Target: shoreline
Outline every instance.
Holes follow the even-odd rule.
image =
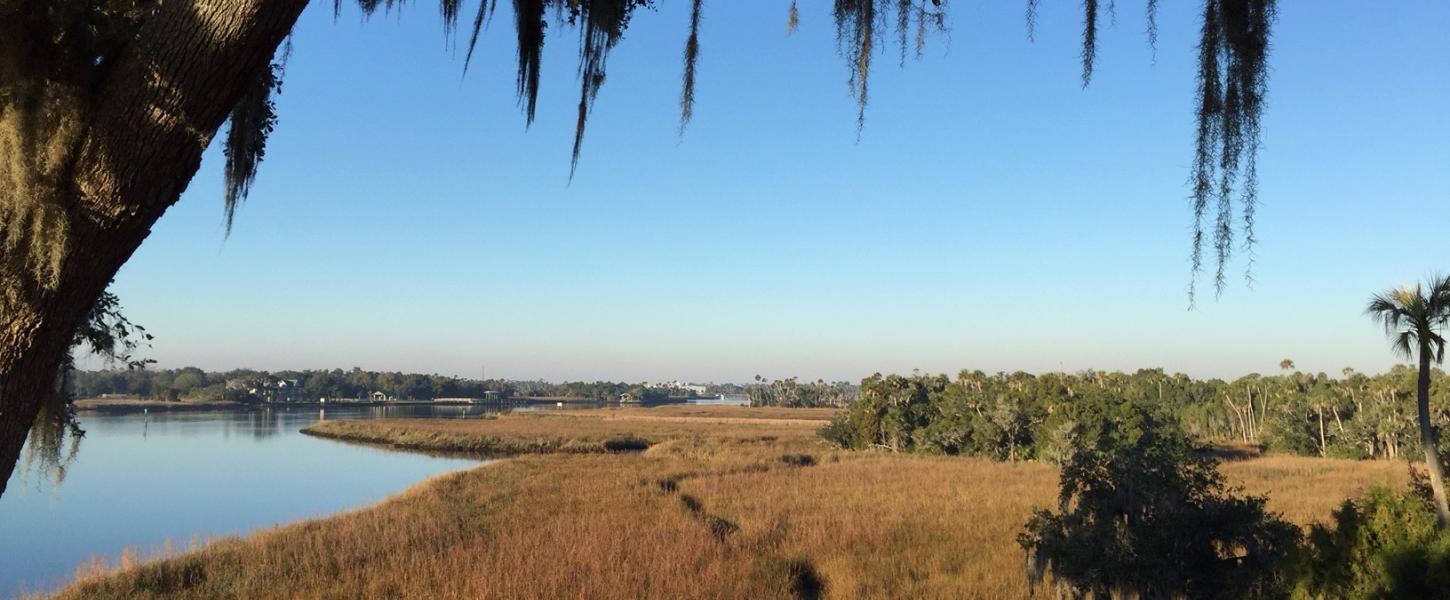
[[[486,460],[529,454],[595,454],[639,452],[647,449],[656,442],[628,434],[596,439],[566,436],[550,437],[533,437],[498,435],[475,436],[437,432],[420,432],[391,424],[368,420],[364,421],[329,421],[316,423],[300,430],[304,435],[348,443],[360,444],[394,450],[475,458]]]
[[[665,407],[598,411],[537,411],[484,419],[394,419],[326,422],[437,450],[461,438],[489,444],[595,444],[625,433],[654,441],[646,452],[534,453],[429,478],[374,505],[254,532],[181,554],[85,575],[59,591],[57,598],[126,597],[187,598],[236,596],[238,589],[259,597],[579,597],[798,597],[803,587],[837,597],[1029,597],[1016,538],[1032,512],[1057,500],[1057,467],[1036,462],[838,450],[818,437],[815,430],[832,409],[778,409],[731,407]],[[1398,464],[1267,454],[1225,464],[1224,477],[1254,493],[1271,492],[1268,506],[1301,526],[1324,519],[1342,500],[1368,485],[1403,483],[1405,477]],[[912,570],[888,568],[881,556],[919,567]],[[367,437],[360,434],[328,437],[351,444]],[[542,555],[552,561],[549,569],[531,568]],[[417,452],[394,442],[389,449]]]
[[[304,407],[313,408],[346,407],[435,406],[474,406],[506,408],[529,406],[562,404],[576,407],[581,406],[609,407],[613,406],[646,407],[685,404],[695,400],[710,400],[716,396],[699,396],[686,398],[670,398],[663,401],[643,404],[635,403],[602,402],[597,400],[574,397],[518,397],[496,402],[474,402],[455,400],[408,400],[381,402],[338,400],[323,402],[312,401],[301,402],[254,403],[230,401],[213,401],[195,402],[156,400],[129,398],[122,399],[100,398],[76,399],[73,404],[75,410],[89,412],[114,412],[221,410],[226,409],[266,409],[280,407]]]

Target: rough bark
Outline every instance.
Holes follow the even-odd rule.
[[[177,200],[200,165],[202,154],[249,82],[260,75],[306,5],[306,0],[198,0],[162,3],[107,72],[86,91],[86,105],[80,115],[83,124],[56,195],[68,213],[67,254],[56,282],[29,281],[0,321],[0,495],[16,463],[46,387],[54,384],[58,368],[77,327],[115,274],[145,238],[156,220]]]
[[[1422,346],[1419,353],[1420,361],[1417,385],[1417,403],[1420,439],[1427,465],[1437,511],[1439,528],[1444,529],[1450,522],[1450,507],[1447,503],[1443,464],[1440,458],[1437,447],[1437,437],[1431,423],[1428,402],[1430,378],[1431,350]]]

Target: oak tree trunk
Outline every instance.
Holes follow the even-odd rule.
[[[65,253],[57,276],[50,282],[10,265],[0,278],[18,282],[0,318],[0,495],[13,471],[44,395],[56,385],[58,370],[77,328],[118,270],[149,233],[151,226],[180,196],[199,167],[203,152],[246,88],[259,77],[306,5],[306,0],[193,0],[160,3],[130,42],[100,76],[75,95],[77,109],[66,131],[65,175],[46,191],[66,214]],[[6,114],[20,123],[29,117],[19,108],[9,108]],[[12,76],[25,76],[22,64]]]

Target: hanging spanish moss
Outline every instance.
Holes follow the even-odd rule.
[[[898,39],[899,57],[899,66],[904,68],[908,55],[908,32],[912,30],[911,23],[911,18],[913,6],[913,0],[897,0],[897,21],[896,26]]]
[[[473,24],[470,39],[466,52],[463,70],[467,72],[473,54],[482,31],[491,20],[497,5],[497,0],[481,0]],[[445,11],[445,26],[453,26],[447,20]]]
[[[1153,57],[1154,64],[1156,64],[1158,45],[1158,29],[1157,22],[1158,0],[1146,0],[1145,5],[1146,31],[1148,41]]]
[[[531,125],[534,119],[537,103],[542,52],[547,24],[544,15],[547,0],[514,0],[517,39],[518,43],[517,56],[518,64],[516,84],[517,94],[524,109],[526,126]]]
[[[274,129],[277,122],[273,93],[280,93],[282,68],[274,62],[251,87],[247,89],[230,114],[228,131],[223,149],[225,160],[225,184],[224,203],[226,232],[230,234],[237,208],[245,199],[256,176],[258,167],[264,158],[267,139]]]
[[[1081,52],[1082,68],[1082,80],[1084,89],[1090,84],[1096,56],[1096,38],[1098,22],[1098,7],[1097,0],[1084,0],[1083,5],[1084,12],[1083,29],[1083,43]]]
[[[63,480],[76,455],[85,432],[79,427],[67,380],[75,368],[74,355],[79,350],[105,360],[108,364],[122,366],[128,369],[143,369],[156,361],[138,357],[142,347],[149,347],[153,337],[145,328],[130,321],[123,313],[117,296],[108,289],[101,295],[72,337],[70,351],[64,360],[55,385],[40,398],[40,408],[29,433],[24,474],[34,471],[50,478],[56,485]]]
[[[1256,156],[1260,138],[1260,119],[1267,82],[1267,56],[1275,0],[1204,0],[1198,73],[1197,130],[1192,178],[1194,226],[1191,259],[1195,283],[1190,285],[1190,303],[1196,294],[1196,278],[1206,262],[1203,249],[1211,236],[1215,265],[1215,291],[1221,293],[1226,283],[1226,269],[1239,241],[1248,259],[1244,278],[1251,283],[1257,189]],[[622,38],[634,9],[650,6],[651,0],[513,0],[517,41],[516,89],[526,126],[534,121],[538,100],[543,46],[550,23],[545,12],[554,10],[554,24],[580,27],[579,65],[580,89],[570,167],[571,178],[579,160],[587,121],[605,79],[607,55]],[[873,56],[884,49],[885,31],[893,32],[902,65],[912,50],[919,58],[930,33],[946,31],[946,9],[940,0],[832,0],[839,50],[847,62],[849,88],[857,104],[857,134],[863,132]],[[227,216],[229,228],[237,204],[245,197],[262,156],[267,133],[275,123],[269,94],[275,93],[276,74],[269,74],[271,84],[261,81],[233,113],[233,129],[228,133]],[[691,0],[689,28],[683,56],[680,126],[681,136],[693,117],[703,0]],[[1101,0],[1082,0],[1081,84],[1089,86],[1096,66]],[[491,19],[497,0],[479,0],[463,65],[466,72],[481,34]],[[1158,44],[1158,0],[1145,0],[1146,36],[1155,58]],[[463,0],[439,0],[447,34],[452,35],[463,10]],[[1027,39],[1035,41],[1040,0],[1026,0]],[[402,4],[405,0],[356,0],[365,15]],[[796,0],[791,0],[786,27],[787,36],[799,28],[800,14]],[[1110,24],[1116,24],[1116,0],[1106,3]]]
[[[876,0],[835,0],[835,18],[837,26],[837,39],[840,50],[847,58],[850,75],[848,81],[858,105],[858,117],[857,121],[858,137],[864,126],[865,109],[868,103],[869,77],[876,22]]]
[[[571,178],[576,169],[581,151],[586,122],[598,93],[605,80],[607,55],[622,37],[634,9],[648,4],[649,0],[569,0],[570,22],[574,24],[582,23],[579,74],[582,81],[570,171]]]
[[[1252,251],[1255,241],[1254,212],[1257,201],[1256,158],[1261,135],[1260,119],[1267,88],[1269,44],[1275,12],[1275,0],[1205,0],[1199,52],[1197,135],[1192,177],[1194,226],[1191,259],[1194,280],[1190,285],[1190,304],[1195,300],[1196,276],[1203,267],[1204,223],[1212,203],[1214,207],[1212,230],[1215,259],[1215,293],[1221,294],[1226,284],[1226,270],[1235,245],[1235,219],[1240,219],[1245,252],[1251,256],[1244,278],[1252,283]],[[1235,214],[1235,201],[1242,205],[1241,213]]]
[[[1039,0],[1027,0],[1026,5],[1025,19],[1027,36],[1029,43],[1035,43],[1035,39],[1039,4]]]
[[[0,315],[11,314],[27,295],[56,286],[71,248],[72,221],[63,196],[68,159],[82,130],[79,116],[83,114],[84,101],[75,87],[56,84],[17,82],[0,78],[5,85],[0,88],[0,293]]]
[[[837,29],[838,50],[846,57],[850,74],[848,84],[858,105],[857,126],[859,136],[864,127],[865,110],[869,100],[869,80],[873,51],[878,41],[878,18],[884,23],[892,10],[896,11],[896,32],[904,60],[909,32],[913,22],[917,23],[918,36],[917,53],[921,53],[927,28],[945,32],[945,15],[942,0],[930,0],[931,8],[927,7],[927,0],[835,0],[834,13]]]
[[[692,5],[690,25],[690,31],[684,51],[684,63],[683,86],[681,98],[681,112],[679,128],[679,135],[683,136],[685,129],[692,117],[694,100],[695,73],[699,47],[698,38],[700,19],[703,0],[693,0]]]

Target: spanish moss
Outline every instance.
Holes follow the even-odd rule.
[[[876,0],[835,0],[835,16],[837,27],[837,40],[842,51],[846,56],[850,74],[848,83],[858,104],[857,127],[858,139],[864,126],[865,110],[868,103],[869,77],[876,22]]]
[[[1096,39],[1098,23],[1098,5],[1097,0],[1084,0],[1083,5],[1084,14],[1083,27],[1083,44],[1081,52],[1082,68],[1082,80],[1084,89],[1090,84],[1096,56]]]
[[[1146,0],[1145,5],[1146,27],[1146,32],[1153,58],[1153,63],[1156,64],[1158,45],[1158,29],[1157,22],[1158,0]]]
[[[1039,0],[1027,0],[1025,18],[1027,32],[1027,36],[1029,43],[1035,43],[1035,37],[1039,4]]]
[[[547,23],[544,17],[546,0],[514,0],[517,39],[518,43],[517,56],[518,64],[516,86],[519,99],[524,108],[526,126],[531,125],[535,116],[538,95],[541,59]]]
[[[858,138],[864,127],[865,110],[869,100],[869,79],[873,53],[878,41],[878,20],[886,24],[891,10],[896,12],[896,34],[901,47],[903,64],[913,19],[917,22],[918,36],[916,52],[920,54],[928,27],[938,31],[945,31],[945,15],[941,0],[929,0],[933,8],[928,8],[925,0],[836,0],[834,10],[837,32],[838,49],[846,57],[850,74],[847,82],[858,105],[857,124]]]
[[[273,94],[281,91],[281,66],[272,63],[246,91],[233,109],[229,118],[229,128],[223,150],[225,157],[225,187],[224,202],[226,233],[230,233],[237,208],[245,199],[256,176],[258,167],[264,158],[266,142],[277,122]]]
[[[582,23],[579,74],[582,81],[570,171],[571,179],[576,169],[582,146],[586,122],[606,75],[606,60],[609,52],[622,37],[634,9],[648,4],[649,0],[569,0],[570,23]]]
[[[913,0],[897,0],[897,21],[896,25],[898,40],[899,54],[899,66],[905,67],[908,54],[908,39],[909,33],[912,29],[911,24],[912,20],[911,18],[914,7]]]
[[[693,0],[692,5],[690,25],[690,31],[684,51],[684,62],[683,85],[681,100],[681,115],[679,127],[679,135],[683,136],[685,129],[693,115],[695,75],[699,48],[698,38],[700,19],[703,0]]]
[[[1215,289],[1220,295],[1226,284],[1226,269],[1236,251],[1247,258],[1244,281],[1252,283],[1255,212],[1257,200],[1256,162],[1263,98],[1266,92],[1268,44],[1275,0],[1204,0],[1198,71],[1196,142],[1191,179],[1193,224],[1189,302],[1194,303],[1197,277],[1208,261],[1203,251],[1212,239]],[[569,176],[577,169],[587,122],[605,78],[607,54],[622,38],[633,10],[651,5],[650,0],[513,0],[517,41],[517,93],[527,127],[534,121],[538,100],[543,46],[550,23],[545,12],[555,10],[554,24],[580,27],[579,66],[580,88]],[[929,34],[946,30],[945,9],[939,0],[833,0],[838,49],[847,62],[849,87],[857,109],[857,135],[861,135],[870,98],[870,77],[874,55],[883,50],[888,35],[895,38],[902,65],[912,50],[920,58]],[[693,118],[703,0],[691,0],[690,24],[684,50],[679,131],[682,136]],[[231,140],[227,146],[243,158],[228,169],[228,224],[236,204],[245,196],[256,168],[264,135]],[[1081,85],[1090,85],[1096,66],[1101,9],[1106,8],[1111,25],[1116,23],[1116,1],[1082,0]],[[480,0],[464,59],[465,73],[495,8],[496,0]],[[1145,0],[1146,39],[1156,59],[1159,37],[1157,0]],[[447,32],[451,36],[463,11],[463,0],[439,0]],[[1026,0],[1027,39],[1036,39],[1040,0]],[[403,4],[403,0],[356,0],[365,14]],[[795,33],[801,20],[798,0],[791,0],[785,34]],[[258,107],[271,105],[252,103],[252,123],[272,124]]]
[[[463,70],[466,74],[479,38],[482,31],[491,20],[492,16],[497,4],[497,0],[481,0],[473,24],[469,43],[466,52]]]
[[[1260,119],[1267,90],[1268,54],[1275,7],[1274,0],[1205,0],[1199,48],[1197,134],[1192,178],[1193,240],[1191,263],[1194,279],[1190,286],[1190,304],[1195,298],[1197,274],[1203,269],[1204,224],[1211,203],[1214,207],[1212,241],[1215,258],[1214,281],[1216,296],[1226,287],[1226,272],[1236,244],[1234,220],[1240,220],[1243,249],[1250,258],[1243,277],[1252,284],[1252,253],[1255,242],[1254,214],[1258,191],[1256,157],[1260,141]],[[1242,207],[1236,217],[1236,204]]]

